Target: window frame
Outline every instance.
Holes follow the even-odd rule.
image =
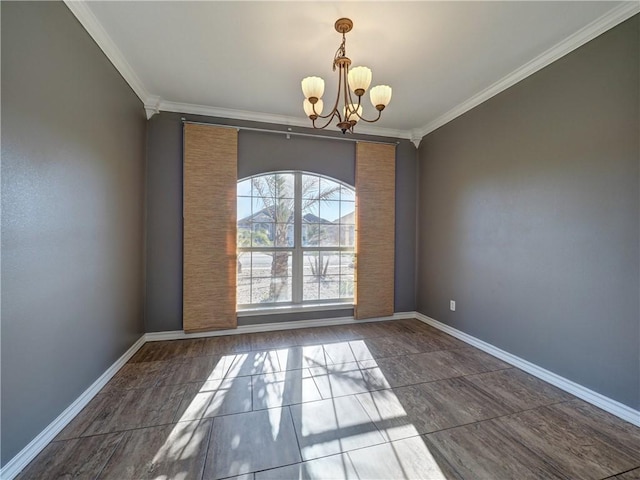
[[[303,300],[304,278],[304,264],[305,252],[346,252],[356,256],[355,229],[355,217],[356,191],[355,187],[332,177],[316,173],[299,170],[279,170],[257,174],[237,180],[238,184],[259,177],[277,174],[292,174],[294,178],[293,246],[278,247],[274,246],[255,246],[243,247],[237,246],[237,252],[238,260],[241,253],[262,252],[291,252],[291,301],[284,301],[237,304],[236,309],[239,314],[250,314],[262,310],[275,313],[286,313],[309,310],[322,310],[346,308],[353,308],[354,296],[327,299]],[[353,193],[354,213],[354,237],[353,246],[303,246],[302,238],[303,218],[303,190],[302,180],[304,175],[314,176],[320,180],[324,179],[337,184],[342,188],[346,188]],[[355,268],[354,266],[353,279],[353,290],[355,293]],[[239,276],[237,276],[236,290],[239,286]],[[341,224],[337,224],[339,237]],[[338,201],[342,202],[342,194],[341,192]],[[236,229],[238,220],[236,218]],[[252,201],[254,197],[252,193]]]

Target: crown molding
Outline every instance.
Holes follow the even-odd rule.
[[[149,96],[144,103],[144,107],[146,115],[147,121],[154,115],[159,113],[160,111],[161,98],[157,96]]]
[[[628,1],[619,5],[557,44],[548,50],[434,120],[421,127],[408,130],[400,130],[359,124],[357,133],[396,138],[409,139],[418,148],[423,137],[550,64],[636,14],[640,12],[640,3],[636,1]],[[149,93],[138,76],[88,6],[86,0],[64,0],[64,2],[130,86],[143,103],[147,119],[162,111],[209,116],[270,123],[309,128],[309,121],[305,118],[286,116],[184,103],[167,101]]]
[[[144,86],[142,82],[124,56],[120,50],[116,45],[88,6],[86,1],[82,0],[64,0],[65,4],[93,39],[98,46],[104,53],[142,102],[146,104],[151,96]]]
[[[422,127],[411,130],[411,139],[421,138],[496,95],[545,67],[636,14],[640,12],[640,2],[626,2],[612,9],[594,21],[563,40],[551,48],[520,67],[488,87]],[[420,144],[419,139],[416,148]]]
[[[298,117],[247,111],[176,102],[160,100],[157,109],[160,111],[218,117],[267,123],[273,123],[288,126],[292,126],[312,128],[309,120]],[[358,124],[356,133],[361,134],[380,136],[407,139],[411,139],[411,132],[407,130],[392,129]]]

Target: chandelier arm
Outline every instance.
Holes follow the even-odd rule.
[[[358,119],[368,123],[374,123],[380,119],[381,117],[381,111],[378,111],[378,116],[374,119],[368,119],[358,113],[359,108],[361,105],[362,96],[358,96],[358,102],[354,113],[355,115]],[[350,104],[354,103],[351,96],[351,94],[349,91],[349,100]]]
[[[330,123],[332,119],[336,116],[338,117],[338,121],[341,122],[343,117],[340,115],[338,107],[340,98],[341,88],[341,77],[339,74],[338,79],[338,91],[334,105],[332,109],[325,115],[318,115],[315,111],[315,105],[312,105],[314,114],[316,114],[318,118],[326,119],[327,117],[330,121],[324,126],[319,128],[325,128]],[[342,66],[340,66],[341,72],[342,70]],[[317,126],[313,128],[318,128]]]
[[[348,104],[352,104],[355,102],[353,102],[350,89],[347,89],[348,97]],[[360,104],[360,100],[358,100],[358,107]],[[348,79],[348,74],[347,77]]]
[[[332,117],[332,116],[334,112],[332,111],[331,111],[326,115],[319,115],[315,110],[315,104],[312,105],[314,114],[318,117],[316,118],[323,118],[321,119]]]
[[[313,121],[313,128],[319,129],[323,129],[327,127],[333,120],[337,113],[336,111],[335,111],[330,114],[331,116],[328,120],[323,126],[319,127],[318,128],[315,124],[315,121]],[[318,117],[321,118],[328,118],[326,117]]]
[[[342,85],[342,75],[344,66],[339,64],[340,71],[338,77],[338,88],[337,92],[336,99],[332,112],[338,117],[338,121],[342,123],[343,119],[339,109],[339,105],[341,93]],[[345,117],[346,119],[346,114]]]
[[[361,96],[359,96],[355,111],[356,116],[360,118],[361,118],[359,114],[357,112],[359,108],[361,105]],[[350,105],[354,104],[353,100],[352,99],[351,92],[348,88],[347,90],[348,94],[348,104]]]
[[[359,115],[358,116],[359,119],[365,122],[370,123],[374,123],[378,121],[381,117],[382,110],[378,110],[378,116],[374,119],[367,119]]]
[[[339,99],[340,95],[340,82],[338,85],[338,94],[336,98],[336,100],[333,107],[328,114],[324,116],[318,115],[319,118],[329,118],[333,119],[337,114],[338,120],[338,121],[342,121],[341,115],[340,114],[338,110]]]

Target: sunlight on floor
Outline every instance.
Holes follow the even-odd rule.
[[[407,413],[387,381],[364,340],[288,348],[262,352],[253,352],[222,356],[205,382],[189,396],[187,392],[179,421],[153,459],[154,463],[177,462],[196,455],[206,437],[197,428],[199,422],[188,422],[230,413],[265,412],[269,424],[255,429],[256,439],[233,433],[216,451],[225,457],[226,467],[215,476],[247,473],[258,470],[253,456],[262,454],[246,447],[254,445],[285,444],[296,449],[295,437],[292,445],[286,443],[289,439],[281,439],[283,422],[294,423],[286,430],[289,437],[295,428],[303,463],[280,467],[288,469],[286,475],[302,478],[402,478],[446,479],[436,460],[422,440],[416,427],[408,421]],[[227,403],[236,402],[233,391],[241,392],[240,401],[252,398],[251,403],[228,409]],[[215,423],[211,443],[217,433]]]

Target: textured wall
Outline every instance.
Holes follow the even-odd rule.
[[[634,408],[640,407],[639,258],[639,48],[638,15],[425,137],[419,149],[419,253],[417,305],[419,311]],[[449,299],[457,300],[457,312],[449,311]]]
[[[2,32],[2,332],[2,464],[12,458],[80,395],[139,338],[143,330],[143,263],[145,114],[138,99],[65,5],[60,2],[7,2],[1,2]]]
[[[163,112],[149,120],[148,137],[147,184],[147,271],[146,330],[151,331],[182,330],[182,115]],[[283,169],[299,169],[328,175],[354,185],[354,143],[306,137],[277,135],[243,130],[239,132],[238,161],[238,174],[240,178],[267,171]],[[411,311],[415,309],[415,260],[416,150],[409,141],[404,140],[397,146],[396,197],[396,236],[395,311]],[[240,324],[348,316],[354,314],[352,309],[279,315],[240,317]],[[225,119],[186,115],[189,120],[232,125],[285,130],[283,125],[270,125]],[[389,141],[394,139],[362,137],[366,139]]]

